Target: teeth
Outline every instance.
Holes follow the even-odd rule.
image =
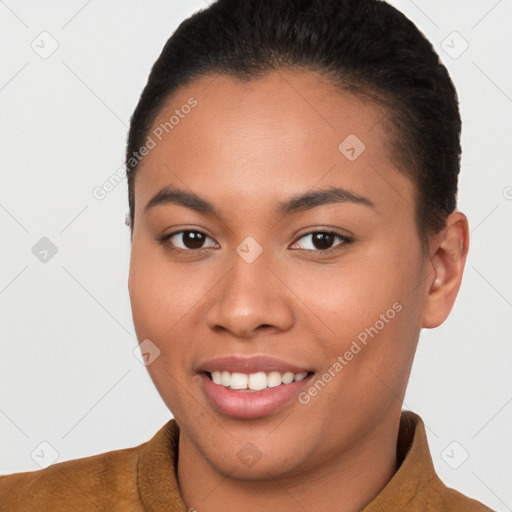
[[[221,374],[221,384],[224,386],[229,386],[231,383],[231,375],[229,372],[225,371],[224,370]]]
[[[267,388],[267,375],[263,372],[257,372],[259,373],[250,374],[248,380],[248,388],[252,390],[261,390]]]
[[[225,371],[212,371],[211,376],[214,383],[220,385],[236,390],[242,390],[247,389],[255,391],[276,387],[282,384],[289,384],[295,381],[301,381],[307,376],[307,372],[295,374],[291,372],[281,373],[276,371],[272,371],[268,373],[260,372],[249,374],[240,373],[236,372],[232,373]]]
[[[233,389],[247,389],[248,380],[248,376],[246,374],[240,373],[232,373],[231,376],[230,383],[230,387]]]
[[[281,380],[283,384],[288,384],[294,381],[294,375],[292,372],[288,372],[283,374]]]
[[[281,379],[281,375],[278,371],[273,371],[268,374],[267,379],[267,385],[269,388],[276,387],[280,385],[281,385],[282,380]]]

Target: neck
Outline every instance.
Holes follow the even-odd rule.
[[[304,512],[304,510],[354,512],[360,511],[374,499],[394,475],[397,463],[396,452],[399,418],[395,416],[385,423],[380,423],[368,436],[356,442],[349,448],[323,461],[321,466],[309,467],[291,477],[274,477],[270,474],[267,480],[239,480],[231,478],[212,467],[185,436],[180,435],[179,445],[178,478],[181,492],[188,510],[215,512],[227,512],[243,510],[247,512],[266,510],[286,510],[290,512]]]

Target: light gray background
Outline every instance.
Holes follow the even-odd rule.
[[[122,167],[128,122],[155,58],[180,21],[207,5],[205,0],[101,1],[39,2],[0,0],[0,106],[1,116],[0,259],[0,474],[39,469],[38,463],[57,462],[136,445],[148,440],[171,416],[133,350],[137,345],[132,324],[127,285],[129,261],[129,229],[123,224],[128,202],[125,180],[99,201],[92,193]],[[512,0],[431,1],[392,0],[393,4],[411,18],[433,43],[448,68],[459,92],[463,122],[463,154],[458,208],[468,214],[472,236],[463,285],[451,316],[439,329],[423,331],[404,407],[418,412],[425,421],[434,464],[444,482],[500,511],[512,510],[512,371],[512,277],[511,260],[512,182],[510,145],[512,129]],[[42,237],[48,237],[59,251],[46,262],[39,261],[31,249]],[[52,50],[53,38],[59,46],[51,56],[39,54]]]

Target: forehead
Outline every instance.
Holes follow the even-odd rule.
[[[141,162],[136,181],[137,195],[149,200],[149,194],[170,183],[191,189],[213,199],[213,191],[217,197],[225,192],[246,199],[246,206],[257,197],[280,199],[316,186],[341,185],[359,194],[373,197],[387,193],[396,195],[399,187],[401,194],[412,194],[412,184],[399,172],[389,157],[389,143],[381,122],[386,113],[383,107],[367,98],[340,91],[325,77],[313,72],[277,71],[257,79],[245,82],[227,75],[210,75],[201,77],[174,92],[161,109],[148,133],[154,146]]]

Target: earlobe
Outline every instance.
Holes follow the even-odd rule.
[[[431,240],[430,275],[426,280],[427,285],[425,302],[422,320],[422,327],[433,328],[442,324],[448,316],[453,306],[461,284],[466,259],[469,247],[469,231],[467,218],[463,213],[456,211],[447,218],[445,228]]]

